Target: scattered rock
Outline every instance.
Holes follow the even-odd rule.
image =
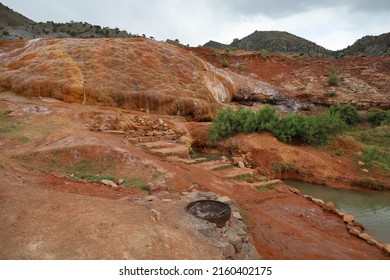
[[[202,192],[204,193],[199,193],[199,197],[203,197],[207,199],[214,199],[218,196],[213,192]]]
[[[299,196],[300,192],[298,189],[292,187],[291,186],[289,190],[291,190],[289,191],[295,194],[298,194]]]
[[[244,161],[244,157],[232,157],[232,160],[234,165],[238,165],[239,162],[243,162]]]
[[[358,165],[361,166],[365,166],[365,163],[361,161],[358,161]]]
[[[124,180],[125,179],[119,179],[118,182],[119,185],[123,184]]]
[[[209,226],[211,227],[199,228],[197,231],[203,235],[207,237],[212,237],[214,232],[214,227]]]
[[[217,200],[217,201],[229,204],[233,201],[228,197],[226,196],[221,196],[223,197],[219,197]]]
[[[344,213],[337,209],[335,209],[335,213],[341,217],[344,217],[346,215]]]
[[[155,196],[149,195],[147,197],[146,195],[144,199],[147,201],[155,201],[159,199]]]
[[[235,253],[235,249],[233,245],[229,243],[229,244],[226,245],[224,249],[224,254],[225,258],[229,258],[233,257]]]
[[[355,236],[359,236],[360,233],[361,235],[361,231],[357,228],[355,227],[353,227],[349,229],[349,233]]]
[[[155,221],[160,221],[161,217],[160,213],[154,209],[151,209],[150,211],[152,215],[151,218]]]
[[[229,243],[234,246],[235,252],[240,252],[242,249],[243,244],[242,242],[242,238],[239,236],[235,234],[228,234]]]
[[[220,160],[224,162],[228,162],[229,160],[226,156],[222,156],[221,155]]]
[[[262,259],[261,257],[254,246],[250,243],[245,243],[244,246],[243,250],[245,253],[245,260],[258,260]]]
[[[233,217],[237,219],[242,220],[242,216],[241,215],[238,211],[234,211],[232,214]]]
[[[323,200],[315,198],[313,198],[312,201],[316,204],[320,206],[323,206],[325,203]]]
[[[354,217],[351,215],[344,215],[343,220],[344,222],[349,224],[353,224],[354,220]]]
[[[325,209],[329,211],[334,212],[335,210],[335,205],[331,202],[326,202],[324,206],[324,210]]]
[[[237,165],[238,165],[239,168],[245,168],[245,164],[241,161],[239,161]]]
[[[109,187],[114,188],[118,187],[118,185],[111,180],[104,179],[99,182]]]
[[[369,170],[365,169],[360,169],[361,171],[365,173],[369,173]]]
[[[359,237],[367,241],[371,239],[373,239],[373,237],[366,233],[363,233],[359,234]]]

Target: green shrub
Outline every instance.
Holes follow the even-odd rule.
[[[331,153],[332,158],[333,157],[341,157],[343,155],[343,151],[339,149],[334,151]]]
[[[264,60],[267,60],[269,57],[269,51],[264,49],[263,49],[259,52],[259,56]]]
[[[337,86],[338,82],[338,73],[337,69],[333,68],[329,73],[328,75],[327,84],[329,86]]]
[[[345,105],[337,104],[333,104],[335,105],[330,106],[328,110],[332,115],[338,115],[346,124],[350,125],[354,125],[360,122],[362,120],[361,119],[357,110],[356,107],[353,106],[349,104]]]
[[[364,162],[369,165],[372,161],[377,160],[378,160],[379,156],[379,153],[377,148],[375,147],[368,147],[363,150],[362,158]]]
[[[325,96],[331,98],[331,97],[335,97],[336,96],[336,92],[334,91],[330,91],[326,93]]]
[[[276,110],[270,105],[266,105],[255,113],[240,106],[235,113],[229,108],[218,111],[216,117],[213,121],[209,129],[209,139],[214,142],[240,132],[251,133],[257,131],[268,131],[274,134],[280,141],[287,142],[294,139],[301,140],[309,144],[326,144],[329,140],[331,136],[344,130],[346,126],[344,122],[340,119],[338,114],[333,115],[328,112],[312,116],[307,116],[292,114],[281,117],[277,114]]]
[[[220,64],[222,68],[226,68],[230,67],[230,65],[228,61],[227,60],[223,60],[223,62],[222,60]]]
[[[343,131],[346,127],[345,123],[340,119],[338,115],[333,115],[328,112],[324,112],[324,113],[312,116],[308,116],[303,118],[303,122],[300,127],[299,135],[302,140],[308,144],[321,145],[327,144],[330,140],[330,136],[334,135]]]
[[[383,124],[390,124],[390,110],[384,111],[386,110],[378,109],[376,110],[369,110],[366,117],[367,121],[369,121],[372,125],[377,126],[379,126]]]

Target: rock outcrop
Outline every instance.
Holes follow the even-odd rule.
[[[184,116],[196,120],[207,120],[211,118],[219,104],[232,101],[234,95],[244,88],[267,100],[277,93],[269,84],[215,67],[182,48],[153,40],[137,38],[135,39],[36,39],[28,41],[14,41],[0,44],[0,86],[8,90],[30,97],[50,97],[69,102],[74,102],[89,105],[104,105],[155,113]]]

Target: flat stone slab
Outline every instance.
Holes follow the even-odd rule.
[[[219,172],[219,173],[227,178],[234,178],[242,176],[253,176],[255,172],[255,170],[254,169],[246,168],[239,168],[233,167],[235,168],[224,170],[217,171]]]
[[[206,162],[198,164],[198,166],[200,166],[208,170],[210,170],[215,171],[224,169],[231,168],[233,167],[232,163],[228,162],[218,161],[210,161]]]
[[[172,156],[176,156],[185,158],[188,157],[189,153],[189,147],[188,147],[184,145],[176,145],[176,146],[168,148],[152,149],[149,151],[153,154],[164,157]]]
[[[138,146],[139,146],[150,149],[155,149],[166,148],[175,147],[176,145],[174,143],[165,141],[158,141],[154,142],[147,142],[138,144]]]

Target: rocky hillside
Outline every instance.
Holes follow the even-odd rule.
[[[53,22],[41,22],[37,23],[16,12],[0,3],[0,40],[8,40],[28,38],[30,39],[37,38],[67,38],[71,37],[78,38],[119,38],[140,37],[137,35],[132,35],[126,31],[120,30],[117,28],[114,29],[97,25],[92,25],[88,23],[84,22],[57,23]]]
[[[348,56],[337,59],[326,57],[299,57],[295,55],[285,55],[254,51],[229,51],[201,47],[190,49],[200,57],[218,67],[224,66],[229,70],[254,79],[258,79],[272,85],[278,92],[278,96],[267,102],[277,105],[284,100],[284,104],[288,104],[288,96],[295,104],[289,104],[299,110],[315,110],[324,106],[329,106],[336,103],[347,104],[354,104],[358,109],[365,110],[371,108],[390,109],[390,100],[388,94],[390,90],[390,56]],[[245,100],[255,104],[260,100],[248,90],[243,95]],[[329,84],[329,75],[334,71],[335,83]],[[234,101],[241,101],[237,97]]]
[[[271,52],[282,53],[298,54],[311,55],[328,55],[332,52],[312,42],[302,38],[294,35],[287,32],[273,31],[255,31],[255,32],[241,39],[234,39],[232,43],[229,46],[230,48],[237,49],[255,51],[266,50]],[[205,46],[210,46],[210,44],[206,44]],[[217,44],[211,44],[215,46]]]
[[[275,97],[278,93],[276,89],[264,82],[215,67],[182,48],[165,43],[143,38],[121,39],[66,39],[46,39],[20,40],[0,43],[0,87],[30,97],[50,97],[65,101],[94,105],[103,105],[173,115],[180,115],[197,120],[209,120],[221,103],[231,102],[238,93],[245,91],[254,93],[259,100],[266,101]]]
[[[378,36],[366,36],[356,41],[354,44],[339,52],[339,56],[362,55],[374,55],[378,56],[383,55],[390,55],[390,33],[386,33]]]
[[[359,40],[354,44],[345,49],[338,51],[334,51],[328,50],[310,41],[287,32],[273,31],[255,31],[255,32],[241,39],[234,39],[232,43],[228,45],[219,43],[214,41],[210,41],[203,46],[207,47],[221,49],[233,49],[253,51],[257,51],[266,50],[270,52],[288,54],[295,54],[311,56],[324,56],[337,57],[357,55],[374,55],[378,56],[390,54],[390,33],[383,34],[379,36],[366,36]]]

